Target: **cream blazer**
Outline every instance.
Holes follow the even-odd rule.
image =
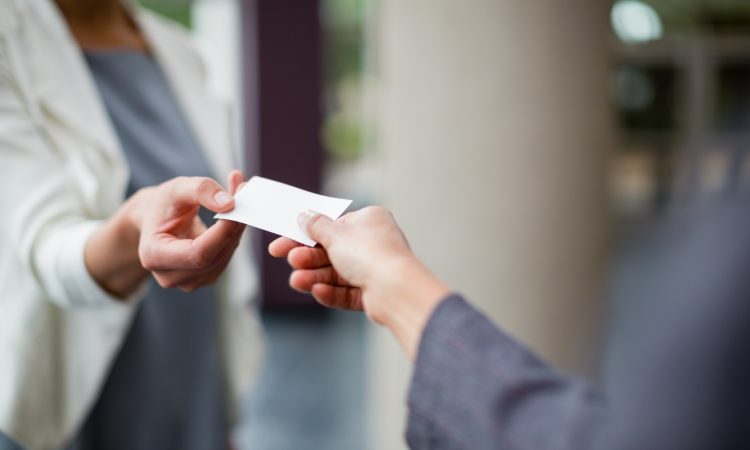
[[[125,336],[138,303],[138,295],[124,303],[108,296],[89,275],[83,261],[85,243],[94,230],[123,204],[129,173],[124,157],[87,66],[53,0],[0,0],[0,210],[4,214],[0,222],[0,429],[30,450],[61,448],[75,435],[97,398],[109,368]],[[146,36],[216,173],[224,177],[232,168],[241,167],[237,146],[232,143],[228,108],[214,100],[206,91],[202,63],[183,30],[148,12],[133,7],[133,16]],[[220,283],[220,330],[232,409],[230,416],[236,419],[237,403],[258,370],[261,345],[258,323],[250,303],[256,292],[257,278],[248,247],[240,247]]]

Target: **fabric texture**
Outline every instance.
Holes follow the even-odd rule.
[[[77,450],[98,449],[212,449],[225,447],[228,434],[219,342],[216,287],[206,287],[191,293],[162,288],[151,279],[149,288],[139,307],[124,343],[117,356],[99,398],[73,448]],[[116,50],[87,52],[86,59],[116,132],[130,169],[129,196],[144,187],[156,185],[177,176],[214,176],[203,152],[195,138],[159,65],[152,57],[137,51]],[[213,223],[210,212],[203,209],[201,216],[206,225]]]
[[[750,262],[750,211],[746,197],[684,214],[663,228],[643,271],[650,274],[636,297],[616,299],[631,309],[626,315],[613,308],[615,315],[603,360],[602,380],[595,384],[556,371],[502,331],[457,294],[445,299],[433,312],[421,339],[408,400],[409,410],[407,441],[413,449],[549,449],[572,450],[667,449],[681,450],[750,448],[750,429],[746,426],[750,405],[750,282],[747,272]]]
[[[44,0],[0,0],[0,161],[0,176],[6,183],[5,195],[0,198],[0,207],[9,219],[0,223],[0,284],[5,289],[0,301],[0,431],[29,450],[60,450],[71,443],[95,404],[127,334],[144,291],[140,291],[127,303],[107,296],[87,272],[82,254],[90,234],[122,206],[130,178],[127,160],[85,60],[54,1]],[[231,169],[244,167],[230,105],[218,100],[207,88],[204,66],[187,33],[181,27],[126,1],[132,17],[143,33],[212,171],[222,182]],[[218,332],[227,400],[226,417],[230,424],[236,422],[242,400],[259,370],[262,353],[262,338],[253,302],[257,295],[257,277],[249,239],[244,238],[216,286]]]

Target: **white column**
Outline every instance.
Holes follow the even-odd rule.
[[[568,369],[582,369],[589,355],[600,302],[599,284],[607,230],[605,168],[612,145],[612,128],[608,96],[609,44],[608,1],[594,0],[380,0],[376,38],[369,45],[375,54],[375,69],[381,104],[378,116],[378,143],[381,199],[393,210],[416,252],[440,276],[475,303],[506,330],[522,339],[547,359]],[[373,449],[403,448],[404,406],[410,366],[392,340],[383,330],[372,330],[369,390]]]

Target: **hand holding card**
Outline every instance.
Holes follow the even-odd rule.
[[[235,209],[228,213],[216,214],[216,218],[239,222],[286,237],[303,244],[312,247],[317,243],[308,237],[305,231],[301,230],[298,224],[298,217],[301,212],[312,210],[328,216],[333,220],[337,219],[350,205],[353,201],[325,196],[313,193],[275,181],[256,176],[250,179],[247,183],[235,196]]]

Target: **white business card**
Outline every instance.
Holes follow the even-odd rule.
[[[351,200],[342,199],[315,194],[289,185],[264,178],[256,176],[250,179],[235,195],[235,209],[228,213],[217,214],[215,218],[239,222],[279,235],[284,236],[311,247],[317,244],[298,226],[298,217],[300,213],[310,210],[323,214],[335,221],[351,205]]]

